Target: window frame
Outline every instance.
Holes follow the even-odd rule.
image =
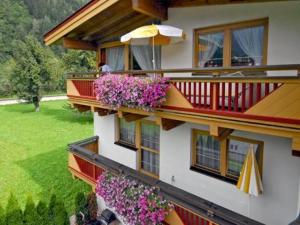
[[[262,141],[252,139],[233,135],[230,135],[226,138],[222,140],[219,140],[220,144],[220,167],[219,165],[220,170],[218,171],[211,168],[205,167],[206,166],[197,165],[196,160],[196,153],[197,155],[196,147],[197,135],[202,135],[213,136],[207,131],[196,129],[192,129],[191,153],[191,170],[206,174],[229,182],[235,184],[238,182],[239,177],[233,175],[228,173],[228,169],[229,141],[234,140],[244,142],[251,144],[258,144],[258,157],[257,162],[261,177],[263,172],[263,158],[264,142]]]
[[[139,150],[137,148],[137,124],[136,122],[132,122],[135,124],[135,140],[134,144],[124,141],[120,139],[120,131],[121,133],[120,124],[120,120],[124,118],[119,118],[116,114],[115,119],[115,140],[114,144],[119,145],[123,147],[127,148],[131,150],[135,151]]]
[[[193,58],[193,67],[200,68],[198,63],[199,59],[199,35],[203,35],[213,33],[220,32],[224,32],[223,55],[223,67],[231,67],[232,37],[232,30],[260,26],[264,26],[263,48],[262,57],[262,65],[267,65],[268,41],[268,36],[269,18],[262,18],[260,19],[251,20],[219,25],[207,27],[194,29],[194,33],[193,35],[194,39]],[[221,66],[217,68],[222,68]]]

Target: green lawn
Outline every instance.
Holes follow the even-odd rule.
[[[48,201],[51,193],[56,193],[58,197],[63,199],[69,213],[73,210],[74,197],[78,191],[88,192],[91,188],[84,183],[78,180],[73,180],[67,169],[67,144],[79,140],[89,137],[93,135],[93,126],[92,117],[79,115],[65,108],[67,101],[53,101],[41,103],[41,112],[35,113],[32,105],[26,104],[22,104],[6,106],[0,106],[0,205],[5,206],[10,192],[13,192],[18,198],[20,203],[24,208],[25,199],[31,194],[36,202],[41,199]]]

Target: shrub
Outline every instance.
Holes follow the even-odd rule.
[[[22,210],[21,210],[17,200],[15,196],[12,194],[11,194],[8,200],[7,206],[6,209],[6,224],[9,225],[23,225]]]
[[[75,211],[77,223],[79,225],[83,225],[84,223],[84,221],[82,219],[82,214],[80,213],[83,213],[86,218],[87,214],[87,200],[84,194],[85,193],[80,192],[78,193],[77,194],[75,200]]]
[[[50,199],[48,211],[49,219],[52,221],[54,221],[54,215],[55,217],[54,210],[56,204],[57,198],[56,200],[56,195],[54,194],[52,194]]]
[[[5,225],[5,212],[1,205],[0,206],[0,225]]]
[[[96,220],[97,218],[98,205],[97,204],[96,194],[94,192],[90,192],[87,197],[88,207],[88,220]]]
[[[28,196],[23,216],[23,220],[25,225],[40,225],[37,222],[38,216],[34,202],[32,198],[32,196]]]
[[[57,225],[68,225],[70,224],[67,212],[64,205],[62,201],[58,200],[57,199],[54,209],[54,224]]]
[[[49,217],[48,208],[45,202],[40,201],[37,205],[36,209],[38,217],[37,218],[37,224],[40,225],[47,225],[51,224]]]

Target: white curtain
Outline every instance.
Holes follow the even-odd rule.
[[[241,48],[245,53],[246,54],[254,60],[256,66],[257,65],[261,65],[262,61],[263,38],[264,33],[264,29],[263,25],[258,27],[246,28],[233,31],[233,36],[238,43]]]
[[[206,62],[212,59],[218,48],[223,48],[224,34],[222,33],[215,33],[211,34],[201,35],[199,37],[199,42],[204,49],[200,49],[199,56],[199,61],[200,67],[204,67]]]
[[[141,46],[135,45],[137,46],[131,46],[131,50],[135,58],[142,70],[150,70],[154,69],[153,66],[152,60],[153,56],[153,47],[150,45]],[[161,67],[161,48],[160,46],[156,46],[154,47],[155,55],[155,65],[156,69],[160,69]]]
[[[124,48],[122,45],[121,47],[117,47],[107,48],[106,51],[107,63],[113,72],[114,71],[119,70],[123,70],[124,68]]]

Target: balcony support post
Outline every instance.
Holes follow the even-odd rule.
[[[216,125],[210,125],[210,135],[215,137],[217,140],[221,141],[225,139],[234,131],[233,129],[225,128],[220,127]]]

